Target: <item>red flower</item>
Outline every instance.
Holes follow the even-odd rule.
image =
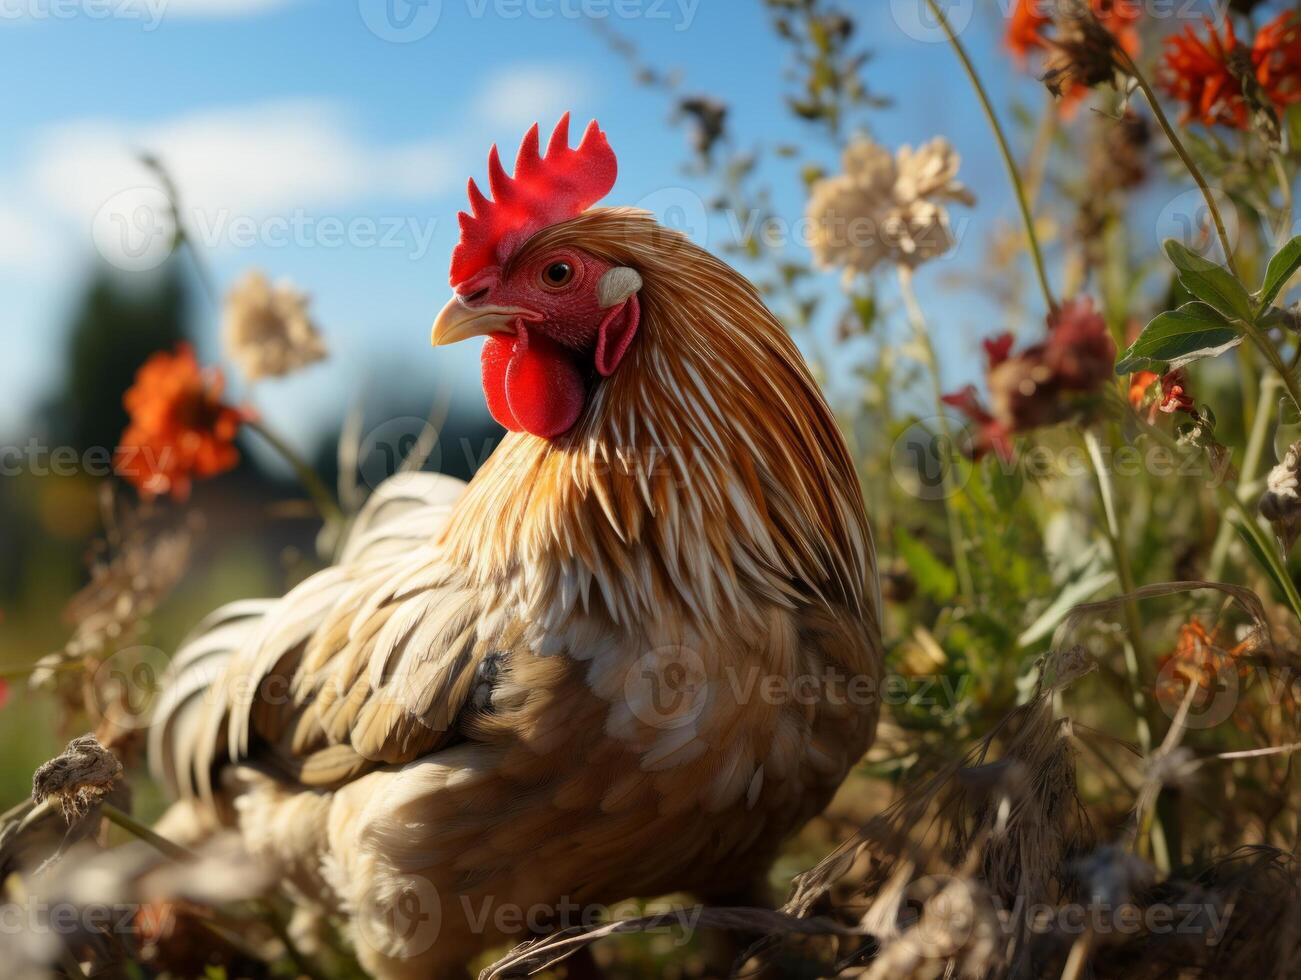
[[[1047,318],[1048,338],[1015,355],[1011,353],[1012,337],[1006,333],[984,341],[987,360],[987,380],[991,408],[984,407],[972,386],[942,398],[975,424],[976,434],[968,451],[976,459],[993,449],[1006,459],[1010,456],[1012,435],[1063,421],[1077,413],[1079,397],[1092,395],[1111,378],[1116,348],[1103,318],[1094,310],[1092,300],[1084,298],[1069,302]]]
[[[985,409],[981,402],[974,386],[969,385],[959,391],[942,396],[943,402],[959,410],[975,426],[971,444],[965,448],[965,452],[974,459],[980,459],[993,449],[1004,461],[1012,457],[1012,444],[1008,428]]]
[[[1146,405],[1148,422],[1154,423],[1158,413],[1172,414],[1179,411],[1196,416],[1195,402],[1187,391],[1187,376],[1181,368],[1161,376],[1152,371],[1142,371],[1132,374],[1130,379],[1129,402],[1136,411],[1141,411]],[[1159,377],[1160,386],[1156,397],[1150,397],[1150,390]]]
[[[7,704],[9,696],[9,685],[6,679],[0,676],[0,709],[3,709]]]
[[[1198,121],[1206,125],[1222,124],[1245,130],[1250,125],[1250,112],[1241,81],[1230,66],[1237,58],[1239,71],[1251,70],[1264,93],[1277,109],[1301,101],[1301,17],[1286,11],[1259,32],[1249,53],[1244,52],[1236,36],[1232,21],[1226,18],[1222,37],[1210,20],[1206,20],[1207,38],[1200,39],[1190,25],[1184,33],[1167,37],[1161,85],[1174,98],[1184,103],[1183,122]]]
[[[1301,16],[1293,12],[1285,12],[1260,30],[1253,45],[1252,58],[1258,82],[1277,106],[1285,107],[1301,101]]]
[[[1017,0],[1015,7],[1012,9],[1005,38],[1006,45],[1023,64],[1032,49],[1045,47],[1045,29],[1051,22],[1051,17],[1043,12],[1047,6],[1042,0]]]
[[[233,442],[247,414],[220,401],[224,385],[220,370],[202,371],[189,344],[180,344],[174,353],[159,352],[150,357],[138,371],[133,385],[126,393],[123,401],[131,419],[115,455],[115,470],[147,496],[170,494],[177,500],[189,495],[192,480],[211,477],[235,467],[240,457]]]

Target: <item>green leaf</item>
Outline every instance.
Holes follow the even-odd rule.
[[[1195,302],[1184,305],[1175,311],[1162,313],[1151,321],[1117,363],[1116,373],[1126,374],[1141,370],[1149,370],[1164,373],[1201,358],[1218,356],[1240,343],[1243,337],[1221,314],[1205,303]]]
[[[1257,562],[1269,577],[1281,596],[1288,598],[1289,590],[1283,578],[1287,573],[1276,555],[1269,553],[1255,535],[1238,522],[1234,526],[1237,532],[1255,558]]]
[[[1180,282],[1189,292],[1227,317],[1254,322],[1255,308],[1246,289],[1233,274],[1223,267],[1200,256],[1174,239],[1167,239],[1164,247],[1169,258],[1179,271]]]
[[[954,570],[938,558],[925,544],[899,527],[895,532],[895,542],[899,552],[915,579],[920,592],[939,603],[948,602],[957,592],[957,579]]]
[[[1270,259],[1259,299],[1259,310],[1264,311],[1269,310],[1274,301],[1301,266],[1301,235],[1292,239]]]

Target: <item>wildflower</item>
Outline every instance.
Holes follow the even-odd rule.
[[[992,451],[1006,461],[1012,457],[1011,429],[992,415],[981,402],[974,386],[968,385],[959,391],[942,396],[942,400],[962,413],[975,427],[971,442],[966,448],[966,454],[977,460]]]
[[[1151,142],[1151,129],[1146,119],[1131,110],[1127,110],[1118,120],[1102,117],[1103,127],[1101,139],[1094,144],[1096,148],[1091,165],[1092,174],[1104,189],[1129,190],[1139,186],[1146,180],[1148,172],[1147,150]]]
[[[9,686],[7,680],[0,676],[0,709],[3,709],[7,705],[9,696]]]
[[[1141,15],[1141,8],[1130,0],[1059,0],[1051,4],[1043,0],[1017,0],[1010,17],[1004,43],[1024,65],[1032,49],[1046,50],[1043,80],[1051,92],[1063,101],[1063,110],[1069,112],[1089,88],[1113,80],[1116,68],[1114,53],[1118,45],[1132,56],[1139,52],[1139,39],[1136,23]]]
[[[1271,113],[1301,100],[1301,17],[1287,11],[1261,29],[1249,51],[1238,42],[1232,21],[1226,18],[1222,36],[1208,18],[1205,39],[1199,38],[1191,26],[1167,39],[1160,85],[1174,98],[1185,104],[1182,122],[1197,121],[1209,126],[1219,124],[1247,130],[1254,110]]]
[[[1051,22],[1051,17],[1043,12],[1044,6],[1039,0],[1017,0],[1015,7],[1011,11],[1005,41],[1006,45],[1020,61],[1025,62],[1031,50],[1044,48],[1046,41],[1045,30]]]
[[[814,182],[807,211],[813,230],[812,251],[820,267],[841,267],[849,274],[869,272],[885,259],[913,268],[952,249],[954,241],[945,202],[974,203],[974,197],[956,178],[961,158],[944,138],[936,138],[915,150],[904,145],[893,158],[888,150],[862,137],[852,142],[843,155],[844,173]]]
[[[1102,317],[1094,310],[1091,299],[1083,298],[1067,303],[1047,318],[1048,338],[1018,354],[1011,354],[1012,338],[1007,333],[985,341],[990,409],[981,404],[972,386],[943,398],[976,425],[976,435],[968,451],[976,458],[993,449],[1005,458],[1010,455],[1010,435],[1065,421],[1079,411],[1081,398],[1095,393],[1109,380],[1117,349]]]
[[[223,338],[228,354],[250,382],[267,376],[277,377],[286,375],[325,358],[327,350],[307,311],[308,298],[286,284],[272,285],[261,272],[255,270],[248,273],[228,294],[223,324]]]
[[[138,371],[133,386],[125,393],[124,404],[131,418],[115,457],[115,470],[148,497],[169,494],[175,499],[187,498],[193,479],[209,478],[233,468],[240,458],[233,442],[247,414],[221,401],[224,384],[220,370],[202,371],[189,344],[179,344],[174,353],[159,352],[150,357]]]
[[[1270,471],[1267,477],[1265,490],[1258,503],[1259,512],[1270,522],[1285,551],[1289,550],[1301,531],[1301,496],[1298,491],[1301,478],[1301,442],[1296,442],[1289,447],[1280,463]]]
[[[1181,368],[1161,376],[1152,371],[1140,371],[1131,375],[1128,399],[1135,411],[1140,411],[1146,406],[1148,422],[1155,423],[1158,413],[1171,414],[1181,412],[1196,416],[1195,403],[1188,393],[1186,374]],[[1151,397],[1153,386],[1159,379],[1160,383],[1155,397]]]
[[[1217,688],[1217,679],[1226,667],[1243,670],[1244,666],[1239,664],[1242,655],[1253,648],[1254,642],[1250,638],[1230,648],[1225,648],[1217,631],[1208,629],[1194,616],[1180,628],[1174,650],[1158,660],[1158,679],[1155,692],[1158,699],[1170,708],[1176,708],[1183,700],[1190,684],[1212,694]]]
[[[1301,16],[1295,12],[1285,12],[1266,25],[1258,32],[1253,46],[1251,60],[1254,67],[1257,81],[1277,107],[1285,107],[1301,101]]]
[[[1117,39],[1102,23],[1089,12],[1061,15],[1056,36],[1049,40],[1050,53],[1044,62],[1045,71],[1042,80],[1050,92],[1059,99],[1070,96],[1078,97],[1087,89],[1106,83],[1114,83],[1117,67],[1115,56]]]

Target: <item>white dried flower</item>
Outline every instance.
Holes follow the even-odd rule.
[[[1269,521],[1285,550],[1289,550],[1301,531],[1301,495],[1299,491],[1299,475],[1301,471],[1301,442],[1296,442],[1289,447],[1280,463],[1269,472],[1266,482],[1266,488],[1259,501],[1259,512]]]
[[[842,158],[844,173],[815,181],[806,211],[812,227],[811,245],[816,262],[824,268],[841,267],[849,275],[869,272],[885,259],[913,268],[950,250],[955,243],[945,203],[974,204],[974,195],[956,179],[961,158],[944,138],[938,137],[917,149],[904,145],[893,158],[885,148],[865,138],[855,139],[846,149]]]
[[[254,269],[234,286],[227,297],[222,330],[227,353],[248,380],[286,375],[327,357],[327,349],[307,310],[308,297],[286,283],[271,284],[263,273]]]

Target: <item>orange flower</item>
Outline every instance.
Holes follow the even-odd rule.
[[[1142,409],[1146,401],[1149,388],[1160,377],[1153,371],[1140,371],[1133,373],[1130,377],[1130,385],[1128,395],[1128,400],[1131,406],[1137,411]]]
[[[138,371],[133,385],[126,393],[123,401],[131,419],[115,455],[115,470],[148,497],[169,493],[175,500],[188,497],[192,480],[214,476],[235,467],[240,457],[233,442],[247,414],[220,401],[224,385],[220,370],[202,371],[189,344],[179,344],[174,353],[159,352],[150,357]]]
[[[1190,26],[1181,34],[1167,37],[1161,85],[1174,98],[1186,104],[1182,119],[1184,123],[1195,120],[1207,125],[1223,124],[1240,129],[1248,128],[1251,116],[1242,83],[1231,66],[1236,60],[1239,71],[1252,70],[1263,94],[1279,109],[1301,100],[1301,17],[1286,11],[1259,32],[1249,53],[1244,52],[1236,36],[1232,21],[1226,19],[1222,37],[1210,20],[1206,20],[1207,36],[1203,41]]]
[[[1195,616],[1180,628],[1174,651],[1158,660],[1159,673],[1155,692],[1158,699],[1169,707],[1177,707],[1185,697],[1189,685],[1194,685],[1208,692],[1216,691],[1218,679],[1224,669],[1231,668],[1241,674],[1246,671],[1247,665],[1239,663],[1242,655],[1252,649],[1253,644],[1249,639],[1230,648],[1224,647],[1216,630],[1207,630]]]

